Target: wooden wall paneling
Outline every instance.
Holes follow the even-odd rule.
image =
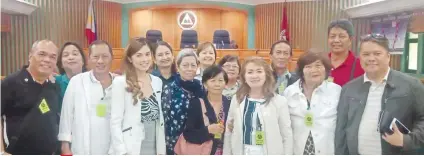
[[[172,22],[173,29],[175,33],[174,38],[174,46],[172,47],[179,48],[180,48],[181,40],[181,35],[183,30],[180,28],[177,22],[177,18],[179,14],[180,13],[185,10],[190,10],[194,12],[197,16],[198,20],[198,22],[194,30],[196,30],[198,34],[198,39],[200,43],[200,38],[199,38],[202,34],[202,33],[199,29],[199,18],[200,18],[198,14],[199,14],[199,10],[197,9],[190,9],[174,8],[174,10],[176,10],[173,16],[174,16],[174,18]]]
[[[242,43],[238,43],[239,48],[244,48],[242,49],[247,48],[248,48],[248,28],[247,15],[244,20],[245,20],[243,24],[244,24],[243,38],[243,42]]]
[[[198,20],[199,21],[197,31],[198,29],[198,34],[202,34],[198,36],[199,42],[200,43],[208,41],[211,42],[213,41],[213,34],[215,30],[217,30],[221,29],[221,25],[222,21],[221,22],[222,15],[221,17],[222,10],[214,9],[208,9],[206,10],[197,12]]]
[[[261,14],[259,13],[261,8],[261,7],[259,6],[255,7],[255,48],[256,47],[260,47],[260,45],[259,44],[263,42],[257,41],[256,40],[262,40],[262,35],[259,30],[261,30],[262,24],[261,19],[263,18],[260,18]]]
[[[2,12],[1,15],[1,32],[8,32],[10,31],[11,23],[10,15]]]
[[[419,33],[420,33],[424,32],[424,10],[418,10],[414,12],[413,15],[410,19],[410,23],[408,28],[410,32]]]
[[[174,47],[177,45],[175,44],[177,43],[173,42],[175,38],[173,37],[177,34],[174,31],[173,27],[176,22],[175,10],[173,9],[159,9],[161,10],[156,10],[152,12],[152,29],[160,30],[162,33],[163,40],[166,41],[170,42],[170,44]]]
[[[60,48],[65,42],[70,41],[76,42],[83,47],[87,46],[84,30],[86,24],[88,8],[90,0],[25,0],[36,5],[40,8],[35,10],[32,14],[27,16],[23,15],[11,15],[10,20],[11,28],[9,32],[2,33],[1,58],[1,75],[7,75],[18,70],[25,64],[28,62],[28,53],[34,41],[44,39],[51,39]],[[121,47],[121,8],[122,8],[121,4],[99,0],[95,0],[95,7],[98,35],[98,39],[106,40],[114,47]],[[110,23],[114,20],[119,22]],[[120,32],[113,32],[117,30]]]
[[[170,26],[172,26],[173,27],[168,29],[172,29],[174,32],[173,41],[172,39],[172,44],[169,44],[174,48],[178,48],[179,50],[181,43],[181,35],[183,30],[180,28],[177,22],[177,20],[179,13],[180,13],[186,9],[176,8],[169,8],[174,10],[173,18],[174,17],[172,21],[170,21]],[[200,34],[198,26],[199,23],[197,23],[196,27],[192,30],[196,30],[198,34],[199,37],[200,35]],[[192,11],[196,14],[196,16],[198,11],[195,9],[187,9]]]
[[[400,71],[401,65],[401,63],[402,55],[391,55],[390,64],[390,66],[392,69]]]
[[[293,48],[303,49],[306,50],[310,48],[319,48],[328,51],[327,42],[327,26],[331,20],[343,18],[347,18],[347,16],[342,9],[361,3],[361,0],[327,0],[325,1],[313,1],[291,2],[286,2],[287,8],[290,37],[290,41]],[[270,45],[278,39],[282,17],[282,13],[284,6],[284,2],[279,3],[274,3],[257,5],[255,8],[255,23],[256,27],[255,32],[256,38],[255,42],[256,48],[269,48]],[[353,25],[360,28],[362,34],[364,25]],[[360,20],[356,23],[367,23]],[[357,46],[355,44],[352,49]]]
[[[136,10],[138,11],[134,11],[130,12],[130,17],[129,15],[130,20],[130,24],[129,35],[130,38],[139,37],[145,37],[147,30],[151,29],[152,25],[152,11],[150,10]]]
[[[248,15],[242,15],[245,13],[234,11],[222,11],[221,16],[221,29],[223,29],[229,31],[230,35],[230,40],[235,40],[236,42],[240,47],[240,48],[244,48],[244,46],[242,46],[244,38],[243,40],[243,38],[244,32],[246,31],[244,28],[244,21],[246,21],[245,17]]]
[[[239,11],[231,9],[207,8],[198,8],[190,5],[190,7],[184,5],[184,8],[180,8],[173,6],[169,8],[165,8],[161,7],[157,8],[139,8],[130,11],[130,38],[137,36],[133,34],[141,34],[145,37],[145,32],[150,29],[162,30],[163,39],[171,45],[175,49],[179,49],[180,45],[182,29],[177,25],[177,17],[179,13],[185,10],[190,10],[196,13],[198,20],[197,26],[193,29],[197,31],[199,43],[208,41],[213,42],[213,34],[215,30],[221,29],[225,29],[229,31],[231,40],[235,39],[241,49],[247,47],[247,13],[243,11]]]
[[[113,47],[121,47],[121,32],[120,34],[121,26],[121,13],[122,8],[121,4],[106,1],[98,0],[97,0],[95,4],[95,11],[97,23],[97,29],[99,30],[98,37],[100,39],[107,41]],[[117,34],[116,31],[120,31]]]

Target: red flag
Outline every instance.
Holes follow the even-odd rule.
[[[85,30],[85,34],[87,38],[88,44],[90,44],[94,41],[97,40],[96,27],[95,21],[95,17],[93,5],[93,0],[91,0],[90,3],[88,10],[87,24],[86,25]]]
[[[280,29],[280,40],[283,40],[290,41],[289,29],[287,13],[287,6],[286,8],[287,4],[285,0],[283,10],[283,15],[281,24]]]

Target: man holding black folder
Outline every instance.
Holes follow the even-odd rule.
[[[389,65],[390,59],[388,40],[385,36],[377,34],[370,34],[361,38],[360,53],[360,59],[361,65],[365,71],[364,75],[348,83],[343,87],[338,106],[337,124],[335,135],[335,154],[373,155],[390,154],[412,154],[419,148],[424,147],[424,85],[417,79],[395,70],[390,69]]]

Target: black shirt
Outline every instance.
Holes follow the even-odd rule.
[[[5,78],[1,83],[1,116],[5,115],[7,137],[9,141],[9,145],[6,149],[7,153],[24,155],[35,154],[52,155],[57,148],[58,144],[57,139],[59,118],[58,114],[59,110],[58,109],[60,90],[58,85],[47,81],[41,85],[35,81],[27,70],[25,65],[22,69]]]

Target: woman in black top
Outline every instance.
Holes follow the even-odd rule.
[[[202,78],[202,82],[204,86],[208,91],[205,98],[203,98],[206,110],[206,114],[202,114],[202,108],[201,104],[200,99],[196,98],[192,99],[189,107],[187,116],[186,127],[183,133],[185,139],[189,142],[197,144],[201,144],[209,140],[213,140],[213,144],[212,148],[211,155],[222,155],[223,143],[223,135],[225,128],[226,119],[230,104],[230,100],[229,100],[222,95],[222,92],[228,82],[228,77],[224,71],[219,67],[215,65],[211,65],[213,66],[206,68],[203,74]],[[204,117],[208,118],[210,124],[207,126],[205,126],[204,121]]]

